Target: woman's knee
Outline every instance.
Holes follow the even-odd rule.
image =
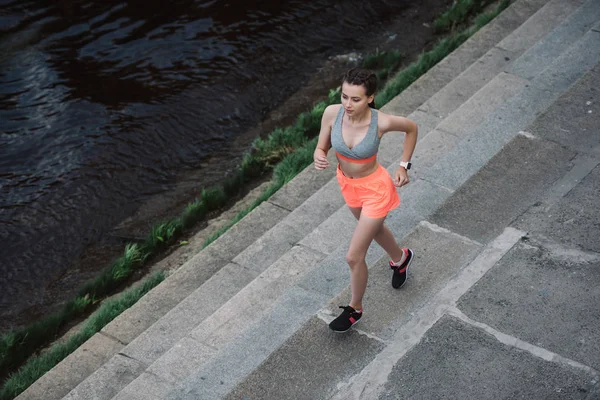
[[[352,269],[360,265],[365,263],[365,255],[363,254],[358,254],[354,252],[349,251],[346,255],[346,261],[350,267]]]

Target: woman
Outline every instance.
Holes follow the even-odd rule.
[[[417,139],[418,129],[414,122],[405,118],[382,113],[374,109],[374,95],[378,78],[370,71],[354,68],[347,72],[343,80],[341,91],[341,105],[329,105],[323,114],[318,143],[314,153],[314,162],[317,170],[322,170],[328,167],[327,153],[330,147],[334,148],[338,160],[337,177],[345,201],[358,222],[352,237],[346,258],[350,268],[352,297],[348,306],[342,306],[343,313],[329,324],[331,329],[337,332],[345,332],[361,318],[363,308],[362,301],[368,278],[368,270],[365,260],[367,251],[373,239],[387,252],[391,259],[390,266],[393,270],[392,282],[393,288],[400,288],[406,281],[407,269],[412,261],[414,254],[412,250],[399,247],[391,232],[384,223],[387,213],[401,204],[396,189],[409,183],[408,170]],[[401,131],[406,133],[401,165],[394,174],[393,178],[377,161],[376,157],[381,137],[389,131]]]

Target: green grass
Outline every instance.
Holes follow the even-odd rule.
[[[378,48],[375,53],[367,56],[363,61],[363,68],[366,68],[375,71],[379,81],[386,81],[400,66],[403,58],[401,53],[399,50],[395,50],[387,52],[380,52]]]
[[[47,350],[43,351],[38,355],[30,357],[24,365],[7,379],[0,390],[0,400],[7,400],[12,399],[22,392],[40,377],[69,355],[122,312],[133,305],[144,295],[163,280],[165,276],[162,271],[154,274],[140,284],[127,290],[117,298],[105,301],[88,319],[80,330],[64,343],[54,345]]]
[[[76,298],[68,302],[60,312],[48,316],[22,329],[4,334],[0,341],[0,377],[14,369],[40,348],[55,338],[62,327],[68,322],[82,315],[96,302],[118,289],[135,271],[143,266],[152,256],[177,243],[177,239],[189,228],[205,217],[207,212],[221,208],[234,196],[238,194],[245,183],[271,172],[273,181],[262,194],[246,209],[238,213],[233,220],[205,241],[204,247],[215,240],[256,207],[269,198],[286,183],[313,162],[312,157],[323,112],[327,105],[339,103],[340,87],[329,91],[326,100],[315,105],[311,111],[300,114],[293,126],[275,129],[268,137],[256,139],[253,143],[251,151],[244,156],[240,168],[225,178],[222,184],[204,189],[200,197],[188,205],[181,216],[155,225],[146,239],[141,244],[127,244],[123,256],[102,271],[98,277],[87,283],[80,289]],[[378,51],[364,60],[364,67],[376,69],[381,76],[389,77],[385,87],[376,95],[376,104],[381,107],[400,93],[492,19],[510,4],[510,0],[502,0],[494,12],[482,14],[476,17],[472,26],[451,34],[437,43],[433,49],[424,53],[414,62],[395,75],[391,76],[400,64],[402,55],[398,52],[383,53]],[[464,11],[452,11],[456,26],[465,21]],[[466,1],[456,1],[454,6],[458,7]],[[13,387],[22,387],[12,383]]]
[[[505,9],[511,4],[512,0],[501,0],[496,7],[495,11],[481,14],[475,17],[474,22],[475,26],[480,29],[487,24],[496,17],[499,13]]]
[[[91,302],[90,298],[82,297],[77,297],[70,301],[59,311],[33,323],[25,329],[5,333],[0,340],[0,355],[1,365],[0,369],[5,376],[8,371],[13,369],[21,363],[38,348],[48,342],[50,338],[54,338],[64,324],[69,321],[83,314],[86,308]]]
[[[438,17],[436,19],[433,24],[435,31],[439,33],[454,30],[455,27],[460,26],[468,22],[470,17],[481,12],[486,6],[493,1],[488,0],[455,0],[452,6],[444,13]]]

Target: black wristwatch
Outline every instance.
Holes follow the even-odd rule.
[[[407,171],[408,170],[410,169],[412,165],[411,162],[407,162],[401,161],[400,163],[400,167],[404,167]]]

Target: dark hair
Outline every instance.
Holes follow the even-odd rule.
[[[370,96],[374,94],[377,88],[377,76],[372,71],[364,69],[358,68],[353,68],[348,70],[344,76],[343,81],[349,84],[354,85],[361,85],[365,87],[367,96]],[[375,109],[375,104],[374,99],[368,106]]]

